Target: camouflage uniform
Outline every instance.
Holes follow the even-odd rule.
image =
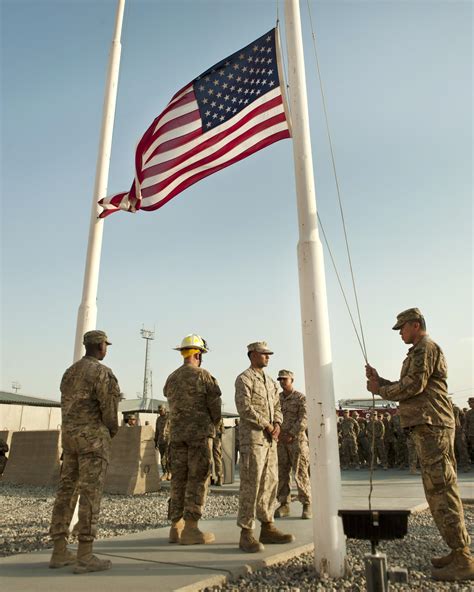
[[[213,440],[212,447],[212,452],[214,473],[215,479],[218,484],[222,484],[224,474],[223,472],[222,449],[222,435],[224,431],[224,426],[222,418],[221,420],[216,428],[216,435]]]
[[[53,540],[66,537],[74,510],[73,497],[79,493],[79,520],[77,528],[79,542],[92,542],[96,535],[97,524],[106,472],[111,450],[111,438],[118,432],[118,421],[117,416],[120,391],[116,378],[111,370],[94,357],[87,355],[67,369],[61,381],[62,437],[63,459],[61,475],[52,515],[50,534]]]
[[[240,417],[239,435],[240,447],[240,479],[239,508],[237,524],[243,529],[254,529],[255,516],[262,523],[273,523],[274,507],[277,493],[278,475],[277,444],[265,429],[277,423],[281,424],[283,419],[280,407],[280,401],[278,393],[279,385],[263,371],[257,371],[251,367],[237,377],[235,384],[235,404]]]
[[[385,428],[383,422],[377,419],[371,417],[367,423],[366,428],[369,450],[369,463],[376,468],[378,459],[385,469],[387,466],[387,461],[384,443],[384,436]]]
[[[387,465],[391,468],[395,466],[396,458],[396,437],[394,432],[394,428],[391,416],[388,413],[384,415],[383,419],[384,429],[385,427],[384,436],[384,444],[385,452],[387,460]]]
[[[277,447],[278,459],[278,483],[277,498],[280,504],[287,504],[291,502],[290,487],[291,471],[293,470],[298,492],[298,500],[303,504],[311,504],[311,488],[309,478],[309,451],[308,438],[306,434],[307,424],[306,399],[303,393],[293,390],[290,394],[280,393],[280,405],[283,418],[280,435]],[[292,442],[285,442],[285,436],[291,436]]]
[[[4,440],[0,438],[0,475],[3,473],[8,459],[7,460],[6,454],[9,450],[9,448],[8,444]]]
[[[359,433],[359,425],[356,419],[350,417],[346,414],[340,423],[341,445],[341,462],[342,468],[346,468],[350,466],[359,466],[357,438]]]
[[[465,414],[463,423],[464,431],[467,443],[471,458],[474,460],[474,408],[470,408]]]
[[[467,445],[466,439],[461,423],[460,414],[460,410],[457,406],[453,405],[453,408],[455,420],[455,452],[456,458],[460,465],[463,466],[466,472],[470,470],[470,460]]]
[[[184,364],[172,373],[166,381],[163,392],[168,401],[169,407],[171,478],[170,503],[170,518],[174,523],[181,519],[200,520],[207,494],[211,465],[211,455],[212,439],[215,435],[216,427],[221,418],[221,392],[216,380],[208,371],[200,367]]]
[[[169,437],[169,415],[167,412],[163,415],[158,415],[155,428],[155,446],[158,447],[163,475],[167,475],[171,472],[169,466],[169,446],[170,442]]]
[[[461,549],[470,545],[470,539],[464,523],[464,515],[456,478],[456,464],[453,447],[455,422],[452,405],[447,393],[447,366],[442,349],[425,334],[417,344],[410,348],[402,367],[399,381],[391,382],[381,378],[378,394],[385,399],[399,402],[400,415],[402,427],[409,428],[415,445],[422,472],[423,483],[426,497],[436,524],[443,538],[451,549]],[[393,329],[400,328],[399,322]]]
[[[359,430],[357,440],[359,461],[360,465],[364,465],[365,463],[369,463],[370,459],[370,449],[366,430],[367,422],[364,418],[360,418],[356,421],[358,421]]]
[[[399,414],[395,414],[391,419],[393,431],[395,438],[395,464],[399,469],[403,469],[407,466],[408,462],[407,437],[405,431],[401,426],[400,418]]]

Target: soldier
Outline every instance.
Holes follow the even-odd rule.
[[[453,446],[455,421],[452,406],[447,390],[447,366],[442,349],[427,335],[425,320],[419,309],[413,308],[404,311],[398,315],[393,330],[398,330],[403,341],[412,345],[403,364],[399,381],[391,382],[380,377],[375,369],[366,364],[367,390],[387,400],[399,401],[402,428],[409,428],[415,445],[422,472],[422,478],[426,497],[435,522],[443,538],[452,551],[447,556],[432,558],[433,569],[432,574],[436,580],[474,580],[474,562],[470,550],[470,538],[465,526],[463,508],[457,483]]]
[[[405,432],[405,430],[401,427],[399,410],[397,407],[396,411],[391,420],[393,431],[395,438],[395,464],[399,470],[405,469],[408,463],[407,448],[407,438]]]
[[[212,450],[213,464],[214,484],[217,486],[223,486],[223,473],[222,450],[222,437],[224,430],[224,424],[222,418],[216,429],[216,434],[213,440]]]
[[[155,446],[159,451],[162,470],[162,480],[170,480],[171,476],[169,465],[169,415],[164,405],[158,405],[158,415],[155,427]]]
[[[280,395],[280,404],[283,420],[277,446],[278,460],[278,483],[277,498],[280,504],[274,515],[279,518],[290,515],[290,485],[291,473],[293,472],[297,486],[298,498],[303,507],[301,519],[308,519],[312,517],[311,504],[311,488],[309,478],[309,451],[308,438],[306,433],[307,425],[306,399],[304,395],[293,388],[294,376],[293,372],[286,370],[280,370],[277,379],[282,389]]]
[[[464,418],[464,430],[471,458],[474,462],[474,397],[468,398],[468,403],[470,408],[466,411]]]
[[[136,415],[132,414],[127,417],[126,424],[127,427],[135,427],[137,424],[137,419]]]
[[[359,430],[357,438],[357,442],[359,462],[359,466],[364,466],[369,464],[370,458],[370,451],[369,444],[366,431],[367,422],[364,417],[360,417],[358,411],[353,411],[351,415],[358,423]]]
[[[9,447],[6,441],[1,438],[0,439],[0,475],[3,474],[8,459],[5,454],[9,451]]]
[[[395,450],[396,438],[394,431],[391,414],[388,412],[384,412],[382,420],[384,424],[384,445],[387,462],[388,467],[393,468],[395,465],[396,454]]]
[[[255,342],[247,346],[250,367],[238,376],[235,383],[235,401],[237,410],[240,416],[240,480],[239,507],[237,524],[241,529],[239,548],[244,551],[252,553],[264,550],[263,543],[288,543],[294,540],[293,535],[283,533],[275,528],[273,520],[278,481],[277,443],[283,418],[281,411],[277,383],[263,371],[269,361],[269,356],[273,354],[265,342]],[[253,532],[256,517],[261,523],[261,531],[259,541],[255,540]]]
[[[453,409],[455,421],[455,452],[456,458],[459,463],[463,468],[463,472],[470,472],[470,460],[467,445],[466,439],[463,428],[461,422],[460,413],[461,411],[457,405],[453,405]]]
[[[357,420],[350,416],[350,412],[346,408],[343,412],[342,420],[340,424],[341,442],[341,467],[343,470],[354,466],[358,471],[360,469],[358,451],[357,439],[359,431],[359,426]]]
[[[61,383],[62,437],[63,459],[61,475],[51,520],[50,533],[54,546],[49,568],[58,568],[75,563],[74,573],[102,571],[111,568],[110,560],[101,560],[92,554],[93,542],[95,538],[104,482],[111,449],[111,438],[118,432],[118,405],[120,397],[120,390],[113,372],[100,362],[106,356],[107,346],[111,344],[103,331],[95,330],[84,333],[83,340],[86,350],[84,357],[65,371]],[[73,498],[77,490],[79,497],[79,520],[77,528],[79,543],[76,557],[68,550],[66,545],[69,527],[74,511]]]
[[[388,469],[384,443],[384,432],[385,430],[383,422],[379,418],[377,412],[372,412],[369,420],[367,423],[366,430],[369,448],[369,463],[371,468],[377,471],[377,458],[383,466],[384,470]]]
[[[185,545],[212,543],[215,539],[214,534],[202,532],[198,526],[207,494],[211,465],[212,441],[221,418],[221,392],[216,380],[209,372],[201,367],[202,355],[208,352],[207,344],[199,335],[191,334],[183,338],[181,345],[174,349],[180,352],[183,357],[183,364],[168,377],[164,387],[164,396],[168,399],[170,419],[169,423],[170,429],[171,480],[169,513],[172,524],[169,535],[169,542]]]

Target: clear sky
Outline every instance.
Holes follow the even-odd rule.
[[[391,328],[399,311],[416,305],[424,311],[431,336],[443,347],[449,363],[449,389],[462,406],[473,388],[472,43],[472,3],[451,1],[325,1],[310,2],[318,44],[318,51],[369,359],[384,377],[396,379],[407,348]],[[284,140],[196,184],[156,212],[118,213],[105,220],[98,298],[98,327],[106,330],[114,343],[105,362],[113,368],[128,399],[142,390],[145,343],[140,334],[141,325],[157,330],[151,349],[154,397],[160,398],[166,376],[181,363],[173,349],[188,332],[202,333],[212,347],[204,362],[221,383],[226,410],[233,410],[233,385],[236,375],[247,367],[246,344],[266,339],[275,352],[268,370],[274,377],[280,367],[295,370],[297,388],[304,390],[296,245],[298,236],[291,140]],[[1,389],[11,390],[12,381],[20,382],[23,394],[59,398],[58,386],[63,371],[72,362],[77,312],[81,296],[107,64],[115,16],[114,0],[1,0],[2,252],[1,285]],[[262,35],[276,23],[276,1],[194,1],[127,0],[122,40],[122,57],[108,193],[127,190],[132,182],[135,143],[177,90],[207,68]],[[318,208],[349,297],[350,279],[311,40],[307,4],[301,3]],[[365,397],[364,362],[326,251],[326,270],[336,399]]]

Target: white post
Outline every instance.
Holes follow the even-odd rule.
[[[97,219],[101,209],[97,202],[101,198],[106,196],[107,190],[109,168],[119,71],[121,48],[120,42],[125,0],[117,0],[117,8],[114,35],[109,57],[108,71],[103,109],[103,117],[96,171],[96,175],[92,203],[88,246],[83,286],[82,300],[78,311],[74,352],[74,361],[80,360],[84,351],[82,339],[84,333],[96,327],[97,311],[97,294],[103,230],[103,219]]]
[[[299,4],[298,0],[285,0],[285,15],[289,68],[290,99],[299,229],[298,260],[305,377],[310,445],[311,484],[313,497],[313,528],[315,551],[315,568],[318,573],[326,573],[332,577],[341,577],[344,573],[346,548],[341,519],[337,515],[341,498],[341,483],[337,436],[337,425],[335,404],[323,253],[317,225],[317,215],[307,101],[306,84]]]

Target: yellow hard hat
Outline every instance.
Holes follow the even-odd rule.
[[[198,349],[202,352],[206,354],[209,350],[205,339],[196,334],[189,334],[182,339],[181,345],[173,349],[180,351],[186,349]]]

